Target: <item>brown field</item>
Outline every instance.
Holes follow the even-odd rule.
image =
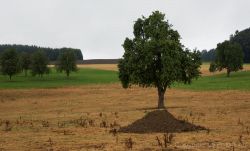
[[[117,64],[82,64],[77,66],[80,68],[85,68],[98,69],[107,70],[118,71],[118,69]]]
[[[89,68],[96,69],[109,70],[118,71],[117,64],[88,64],[84,65],[78,65],[79,68]],[[211,66],[207,63],[206,63],[202,65],[200,71],[201,69],[202,75],[202,76],[206,76],[218,74],[225,73],[227,72],[224,70],[220,72],[210,73],[209,70],[209,66]],[[243,68],[244,68],[243,71],[250,70],[250,64],[245,64]]]
[[[156,139],[157,135],[163,141],[163,133],[156,132],[134,133],[118,133],[114,136],[110,131],[113,127],[126,126],[137,120],[141,119],[147,115],[155,112],[154,108],[156,105],[157,94],[154,88],[145,89],[136,87],[126,90],[122,89],[119,84],[111,84],[109,85],[98,85],[51,89],[11,90],[0,90],[0,151],[30,150],[31,151],[46,151],[97,150],[127,150],[125,146],[126,139],[131,138],[133,143],[133,150],[162,150]],[[199,125],[207,128],[207,130],[188,132],[175,132],[172,142],[168,145],[168,149],[177,150],[226,150],[245,151],[250,150],[250,95],[249,91],[218,91],[198,92],[192,91],[171,89],[167,91],[166,98],[166,102],[167,110],[178,120],[195,125]],[[116,65],[87,65],[90,67],[111,70],[117,70]],[[177,127],[173,128],[178,131]]]

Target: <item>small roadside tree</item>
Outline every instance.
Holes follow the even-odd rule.
[[[31,72],[33,76],[39,75],[41,78],[45,73],[49,73],[48,63],[49,63],[47,56],[45,54],[42,50],[39,50],[33,54],[31,61]]]
[[[165,21],[165,15],[157,11],[148,17],[149,18],[144,17],[140,18],[135,22],[134,27],[134,38],[132,39],[127,38],[124,42],[123,47],[125,51],[123,57],[119,62],[118,66],[119,70],[119,78],[124,88],[127,88],[134,84],[143,87],[156,87],[158,91],[158,108],[165,108],[164,101],[164,96],[166,89],[170,87],[174,82],[182,82],[186,84],[191,82],[193,78],[197,78],[200,74],[199,68],[201,64],[200,55],[198,51],[191,52],[187,49],[183,50],[183,46],[180,42],[180,36],[177,31],[172,29],[172,25],[170,25],[168,21]]]
[[[10,80],[12,79],[12,76],[20,72],[19,64],[19,60],[18,55],[15,49],[6,49],[2,54],[0,59],[1,71],[3,74],[4,75],[8,75]]]
[[[226,69],[227,71],[227,77],[229,77],[231,72],[236,72],[243,69],[243,60],[244,56],[243,51],[241,47],[238,43],[234,43],[229,41],[224,41],[223,43],[219,43],[217,46],[216,51],[216,58],[215,63],[211,63],[210,68],[215,65],[216,66],[216,70],[223,71],[221,70]]]
[[[31,57],[28,53],[24,52],[22,54],[21,52],[20,59],[20,64],[21,70],[25,72],[25,76],[27,76],[27,72],[30,68],[31,64]]]
[[[76,57],[74,52],[72,50],[64,48],[58,59],[58,61],[56,65],[57,70],[60,72],[66,71],[65,72],[68,78],[69,76],[72,71],[75,72],[77,71]]]

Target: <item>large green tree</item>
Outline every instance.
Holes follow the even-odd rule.
[[[33,76],[39,75],[41,78],[45,73],[49,73],[48,63],[49,63],[48,59],[44,52],[41,50],[40,50],[36,52],[32,55],[31,66],[31,72]]]
[[[19,72],[20,72],[19,64],[19,60],[18,55],[15,49],[6,49],[2,54],[0,59],[1,71],[4,75],[8,75],[10,80],[11,80],[12,76],[18,73]]]
[[[227,71],[227,76],[229,77],[231,72],[235,72],[240,70],[243,69],[243,60],[244,56],[243,51],[240,45],[237,43],[232,42],[228,41],[224,41],[223,43],[219,43],[217,46],[216,51],[216,56],[215,63],[214,63],[213,63],[209,66],[214,66],[214,64],[216,65],[216,70],[222,71],[220,70],[226,69]]]
[[[25,73],[25,76],[27,76],[27,73],[30,68],[31,64],[31,58],[30,54],[26,53],[27,52],[22,52],[20,55],[20,63],[21,71],[22,69]]]
[[[168,21],[165,21],[165,15],[157,11],[152,13],[148,18],[144,17],[140,18],[135,22],[134,27],[134,38],[132,39],[126,38],[123,45],[125,52],[123,56],[118,65],[119,71],[119,77],[121,81],[124,88],[127,88],[132,85],[138,85],[142,87],[156,87],[158,91],[158,108],[164,108],[164,96],[166,89],[170,87],[175,82],[182,82],[186,84],[191,82],[193,78],[197,78],[200,74],[199,68],[201,64],[200,57],[200,53],[197,51],[191,52],[186,49],[184,50],[183,46],[180,42],[180,36],[178,32],[172,28]]]
[[[65,72],[68,78],[69,76],[69,74],[73,71],[77,71],[76,57],[74,52],[72,50],[68,49],[64,49],[60,55],[58,59],[58,61],[56,65],[57,70],[60,72],[66,71]]]

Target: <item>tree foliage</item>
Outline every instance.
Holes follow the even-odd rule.
[[[19,64],[19,60],[18,55],[15,49],[6,49],[2,54],[0,59],[1,71],[3,74],[4,75],[8,75],[10,80],[11,80],[12,76],[18,73],[19,72],[20,72]]]
[[[21,70],[25,71],[25,76],[27,76],[27,72],[30,68],[31,64],[31,58],[30,54],[29,54],[25,52],[24,52],[20,54],[20,64]]]
[[[231,72],[235,72],[240,70],[243,69],[243,52],[241,47],[238,43],[234,43],[229,41],[224,41],[223,43],[219,43],[217,46],[216,51],[216,58],[215,63],[210,64],[210,68],[212,68],[213,64],[216,64],[216,69],[220,71],[224,69],[228,70],[227,71],[227,76],[229,77]]]
[[[234,35],[231,36],[230,41],[233,42],[239,43],[242,48],[242,49],[244,53],[244,62],[246,63],[250,63],[250,28],[246,29],[242,31],[238,32],[240,31],[236,31]]]
[[[73,51],[69,49],[64,49],[60,55],[58,61],[56,65],[57,70],[60,72],[65,71],[65,72],[67,76],[68,78],[70,73],[70,72],[74,71],[78,71],[77,70],[76,58],[75,55]]]
[[[123,47],[125,51],[123,57],[120,61],[118,65],[119,71],[119,77],[124,88],[127,88],[132,85],[138,85],[142,87],[157,87],[159,99],[158,100],[158,108],[164,108],[164,96],[166,89],[170,87],[174,82],[178,82],[191,83],[192,78],[197,78],[200,74],[199,68],[201,64],[200,57],[200,53],[197,51],[191,52],[187,49],[184,50],[183,46],[180,42],[180,36],[178,32],[172,28],[168,21],[165,21],[165,15],[157,11],[152,13],[148,18],[144,17],[140,18],[135,22],[134,27],[134,38],[132,39],[127,38],[124,42]]]
[[[31,66],[31,72],[33,76],[39,75],[41,78],[45,73],[49,73],[48,63],[48,59],[44,52],[41,50],[40,50],[36,52],[32,55]]]
[[[65,49],[65,48],[59,48],[61,49],[56,48],[56,49],[51,48],[47,48],[35,46],[34,45],[30,46],[26,45],[0,45],[0,53],[9,48],[17,49],[15,50],[19,53],[25,52],[29,54],[32,54],[40,50],[43,50],[46,55],[47,56],[49,61],[55,61],[59,58],[58,57],[63,49]],[[78,60],[83,60],[83,56],[81,51],[80,49],[66,48],[68,49],[70,49],[75,53],[77,61]]]
[[[239,31],[237,30],[235,33],[230,36],[230,40],[229,41],[233,43],[238,43],[242,48],[244,55],[243,63],[250,63],[250,28],[249,28],[241,31]],[[202,51],[201,54],[202,61],[215,61],[216,55],[215,49],[211,49],[210,51]]]

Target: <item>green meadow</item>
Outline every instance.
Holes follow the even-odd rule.
[[[23,73],[12,77],[14,78],[10,81],[7,76],[0,75],[0,89],[4,89],[7,88],[14,89],[19,88],[17,89],[25,88],[23,89],[32,88],[54,88],[72,86],[76,86],[90,84],[106,84],[111,83],[118,82],[118,73],[115,71],[98,70],[96,69],[81,68],[76,72],[72,72],[69,77],[67,79],[66,74],[57,72],[54,68],[52,68],[50,74],[46,74],[42,77],[28,75],[26,78]]]
[[[226,77],[226,74],[220,74],[211,76],[207,76],[201,77],[196,80],[193,80],[193,81],[190,85],[178,84],[175,85],[174,88],[187,89],[200,91],[203,90],[250,90],[250,71],[244,71],[240,72],[232,72],[230,76],[231,77]]]
[[[17,75],[10,81],[7,76],[0,75],[0,89],[18,89],[41,88],[54,88],[63,87],[84,85],[91,84],[102,84],[119,83],[118,72],[114,71],[110,71],[97,69],[81,68],[76,72],[71,73],[70,77],[68,79],[65,74],[57,72],[56,70],[52,68],[50,74],[39,77],[38,76],[34,77],[29,74],[26,78],[23,73]],[[194,81],[189,85],[185,85],[180,83],[176,83],[173,88],[199,91],[206,90],[250,90],[250,71],[244,71],[242,72],[238,72],[232,73],[229,78],[224,74],[215,75],[211,76],[207,76],[201,77]]]

